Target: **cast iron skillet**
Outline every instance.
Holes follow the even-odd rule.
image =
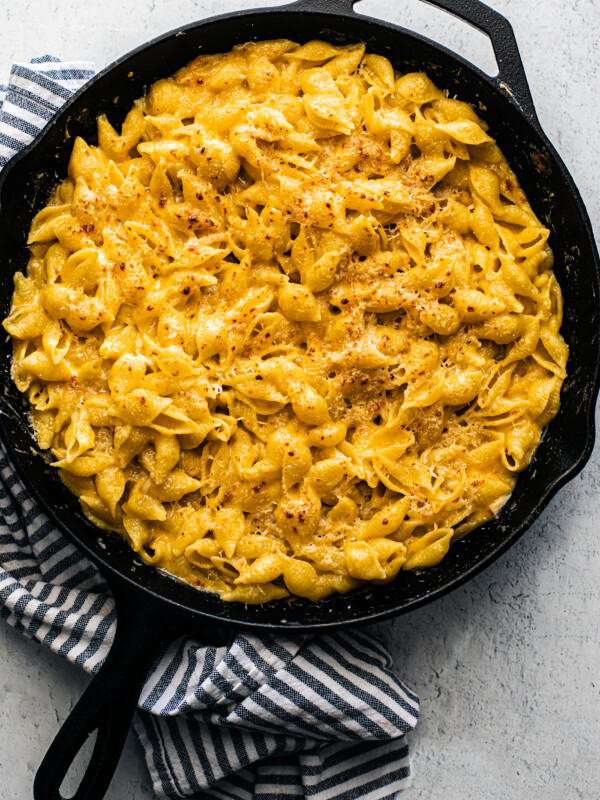
[[[59,732],[38,772],[34,788],[35,800],[61,800],[60,784],[86,736],[97,729],[96,745],[74,800],[102,799],[115,770],[149,663],[162,646],[185,632],[197,632],[216,626],[286,633],[315,632],[378,621],[421,606],[469,580],[515,542],[537,517],[554,493],[581,469],[591,453],[594,439],[593,413],[599,383],[600,341],[600,264],[587,214],[571,177],[538,122],[512,29],[503,17],[477,0],[429,0],[485,32],[491,38],[500,73],[493,79],[448,50],[402,28],[359,15],[353,10],[354,0],[300,0],[286,7],[238,12],[185,26],[131,52],[95,77],[65,105],[33,143],[12,160],[0,177],[0,236],[3,264],[0,279],[0,317],[9,313],[13,273],[27,265],[26,237],[32,216],[42,207],[55,183],[64,175],[75,135],[96,141],[95,118],[103,112],[118,126],[132,104],[157,79],[170,75],[201,52],[220,52],[247,40],[286,37],[302,42],[318,37],[339,43],[365,41],[369,51],[386,55],[400,71],[425,71],[438,86],[476,106],[518,175],[536,212],[551,230],[556,273],[563,289],[566,312],[562,331],[570,347],[569,376],[564,386],[559,413],[550,424],[533,460],[499,516],[455,544],[441,565],[420,573],[402,573],[395,582],[313,604],[304,600],[271,603],[262,607],[228,604],[174,580],[142,563],[120,537],[101,531],[86,520],[77,502],[39,453],[27,419],[27,408],[8,375],[12,350],[8,337],[1,342],[0,381],[1,438],[21,478],[50,519],[100,568],[114,596],[118,615],[117,634],[108,658]]]

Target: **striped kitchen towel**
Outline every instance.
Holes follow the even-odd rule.
[[[143,688],[134,725],[142,744],[157,796],[165,798],[219,798],[223,800],[274,800],[292,798],[327,800],[391,800],[409,784],[410,767],[405,734],[417,724],[419,698],[392,673],[390,656],[378,638],[357,631],[308,637],[240,634],[221,646],[204,646],[190,637],[174,643],[155,662]],[[110,648],[116,625],[113,603],[105,583],[96,570],[54,526],[30,498],[0,448],[0,615],[10,624],[90,672],[97,672]],[[91,64],[66,62],[46,56],[13,66],[8,87],[0,87],[0,167],[45,125],[62,103],[94,73]]]

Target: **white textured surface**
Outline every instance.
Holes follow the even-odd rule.
[[[599,501],[600,455],[597,448],[584,472],[560,492],[531,530],[498,562],[463,588],[425,608],[379,627],[389,640],[399,674],[421,694],[423,716],[411,740],[415,778],[405,800],[538,800],[593,800],[600,797],[600,766],[594,751],[600,720],[600,593]],[[598,149],[600,83],[597,35],[600,24],[599,0],[489,0],[512,21],[542,125],[570,168],[599,234]],[[251,5],[240,0],[134,0],[88,0],[77,4],[69,0],[1,0],[0,82],[13,62],[48,52],[66,58],[93,60],[100,68],[122,53],[167,30],[202,17]],[[0,623],[0,800],[30,799],[34,773],[59,724],[63,721],[89,679],[73,668]],[[487,69],[494,65],[488,42],[477,32],[416,0],[363,0],[356,9],[425,33]],[[150,800],[152,793],[138,744],[130,740],[107,800]]]

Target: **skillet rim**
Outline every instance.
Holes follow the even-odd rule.
[[[595,439],[595,406],[600,384],[600,347],[597,347],[584,403],[584,421],[585,437],[577,454],[571,453],[571,464],[545,486],[543,492],[532,509],[504,539],[473,565],[437,588],[383,610],[352,617],[319,622],[299,623],[280,620],[273,622],[231,619],[184,604],[150,587],[143,585],[130,574],[104,559],[60,519],[59,512],[40,493],[19,458],[3,420],[0,417],[0,437],[13,467],[34,499],[59,530],[99,568],[109,584],[118,583],[133,594],[146,595],[181,612],[220,625],[238,628],[287,632],[314,632],[376,623],[414,610],[444,595],[466,583],[495,561],[517,541],[539,516],[557,492],[583,469],[591,454]],[[595,280],[596,287],[600,287],[600,261],[589,217],[576,185],[561,158],[543,131],[536,115],[522,105],[502,80],[502,75],[493,77],[448,48],[426,37],[395,24],[365,15],[335,3],[332,10],[325,10],[319,5],[309,8],[296,2],[287,5],[253,9],[207,17],[179,27],[155,37],[119,57],[94,76],[66,101],[35,138],[9,161],[0,173],[0,216],[2,212],[2,190],[9,176],[40,144],[52,129],[67,121],[71,110],[87,92],[128,61],[166,41],[215,23],[230,23],[239,18],[261,18],[269,15],[280,14],[293,16],[308,15],[323,17],[333,24],[342,19],[358,21],[370,35],[375,35],[378,28],[416,40],[449,58],[459,66],[474,73],[493,93],[505,98],[529,128],[528,133],[549,152],[572,198],[593,255],[590,271]],[[368,591],[369,586],[344,596],[349,599]]]

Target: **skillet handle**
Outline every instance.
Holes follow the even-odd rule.
[[[160,649],[191,628],[190,622],[174,622],[164,607],[130,589],[116,585],[111,580],[111,586],[117,607],[117,628],[114,642],[106,659],[56,736],[39,767],[34,783],[34,800],[65,800],[60,792],[61,784],[78,753],[90,734],[97,730],[97,737],[86,771],[76,792],[69,800],[100,800],[104,797],[117,766],[137,704],[140,690],[152,662]]]
[[[498,75],[496,79],[501,90],[511,96],[531,123],[539,126],[537,115],[531,94],[522,60],[512,26],[506,18],[480,0],[422,0],[422,1],[447,11],[485,33],[490,38],[498,66]]]
[[[423,0],[421,1],[446,11],[468,23],[488,36],[492,45],[498,66],[498,75],[495,79],[499,89],[513,99],[530,122],[539,128],[539,123],[520,54],[512,26],[504,16],[479,0]],[[300,10],[358,16],[352,7],[360,0],[296,0],[291,7]]]

